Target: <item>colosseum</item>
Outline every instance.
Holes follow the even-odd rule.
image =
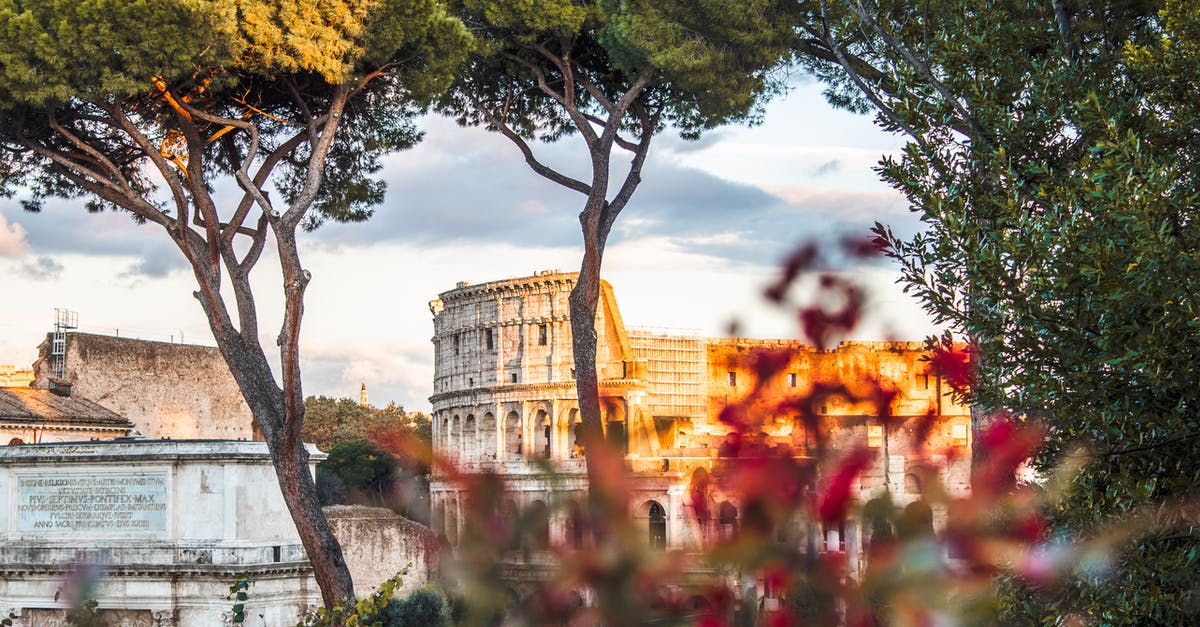
[[[758,384],[747,357],[766,350],[790,349],[790,361],[777,377],[760,388],[781,395],[802,391],[815,381],[885,379],[900,393],[891,408],[893,416],[885,425],[871,407],[831,399],[819,410],[833,448],[869,447],[879,449],[875,465],[862,475],[856,488],[862,501],[887,491],[901,505],[918,498],[919,486],[913,463],[940,463],[942,480],[951,491],[966,490],[970,461],[970,409],[957,403],[927,362],[919,342],[844,342],[834,349],[820,350],[797,341],[707,337],[625,327],[611,286],[604,281],[596,320],[598,373],[606,437],[623,447],[633,486],[632,509],[652,548],[689,550],[717,540],[739,524],[739,505],[733,495],[712,495],[713,525],[694,520],[687,487],[695,472],[712,473],[731,429],[717,418],[722,409]],[[504,513],[542,519],[536,549],[580,542],[570,513],[586,489],[585,467],[576,433],[580,418],[575,391],[568,300],[577,275],[548,270],[526,277],[456,286],[429,303],[434,320],[435,373],[432,400],[435,449],[461,472],[499,473],[508,488]],[[430,484],[434,529],[453,547],[463,528],[464,497],[446,472],[435,472]],[[862,525],[852,518],[828,529],[812,522],[804,533],[814,547],[847,552],[850,575],[862,568]],[[811,441],[803,422],[792,416],[770,416],[762,421],[763,438],[805,456]],[[944,453],[920,460],[910,442],[914,421],[931,413],[937,417],[927,450]],[[527,551],[514,554],[513,579],[539,577],[538,560]]]

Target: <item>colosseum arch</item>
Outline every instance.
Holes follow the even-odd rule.
[[[718,541],[725,541],[730,540],[736,535],[738,526],[738,508],[728,501],[723,501],[718,508]]]
[[[582,436],[580,432],[581,426],[581,418],[578,408],[572,407],[567,412],[567,416],[561,423],[564,434],[564,450],[568,451],[569,458],[577,458],[582,456],[583,448]]]
[[[433,529],[442,537],[446,537],[446,508],[443,498],[437,498],[434,503],[431,520]]]
[[[477,461],[479,446],[479,436],[476,419],[473,414],[468,414],[464,422],[462,441],[462,451],[463,459],[467,461]]]
[[[451,498],[446,502],[445,531],[445,536],[449,545],[454,546],[458,545],[459,528],[458,523],[458,504],[457,499]]]
[[[522,454],[522,423],[520,415],[515,411],[510,411],[505,418],[504,427],[504,452],[506,457],[519,456]]]
[[[534,444],[531,451],[532,456],[542,459],[550,459],[552,454],[552,429],[549,415],[545,409],[539,409],[534,415],[532,422],[533,430],[533,436],[532,440]]]
[[[462,429],[461,419],[458,415],[454,415],[451,420],[451,426],[448,433],[447,448],[447,452],[451,459],[455,460],[459,459],[461,451]]]
[[[546,550],[550,548],[550,515],[549,508],[543,500],[533,500],[527,509],[529,538],[530,542],[529,548],[536,550]]]
[[[645,529],[647,544],[653,550],[665,550],[667,543],[667,519],[666,510],[663,505],[656,500],[651,499],[644,502],[638,509],[638,523]]]
[[[497,457],[497,426],[495,416],[490,412],[486,412],[481,421],[479,439],[480,458],[484,460],[495,460]]]

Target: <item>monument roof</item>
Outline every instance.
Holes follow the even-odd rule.
[[[64,396],[48,389],[27,387],[0,387],[0,421],[9,422],[48,423],[66,423],[128,427],[132,427],[131,423],[120,415],[89,399],[76,395]]]

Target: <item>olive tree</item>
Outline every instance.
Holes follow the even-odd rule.
[[[1100,623],[1192,624],[1198,618],[1197,521],[1180,502],[1195,497],[1200,477],[1195,451],[1200,429],[1194,353],[1200,346],[1197,312],[1200,231],[1196,221],[1196,45],[1200,14],[1193,2],[970,2],[931,8],[904,3],[810,2],[810,20],[798,26],[808,45],[830,52],[824,58],[810,57],[812,68],[828,81],[833,101],[877,113],[881,124],[912,138],[902,154],[883,163],[881,172],[907,199],[927,228],[909,239],[879,227],[902,271],[902,281],[932,315],[975,346],[975,382],[967,392],[977,407],[1040,420],[1050,429],[1039,463],[1046,469],[1074,456],[1087,459],[1066,497],[1047,511],[1057,534],[1087,536],[1121,514],[1155,522],[1124,544],[1108,577],[1087,577],[1010,597],[1007,621],[1050,623],[1072,613]]]

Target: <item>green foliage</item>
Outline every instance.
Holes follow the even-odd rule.
[[[424,587],[412,592],[408,597],[398,600],[393,599],[380,610],[377,621],[384,627],[449,627],[451,623],[449,607],[444,596],[434,588]]]
[[[383,504],[394,480],[398,464],[390,454],[377,446],[365,440],[350,440],[338,444],[330,450],[329,457],[318,464],[318,473],[328,474],[351,492],[375,504]]]
[[[887,2],[868,13],[858,3],[843,3],[831,40],[878,73],[860,72],[855,88],[874,99],[882,125],[914,137],[901,156],[883,162],[881,175],[904,194],[927,228],[908,240],[878,226],[902,266],[904,288],[921,299],[930,314],[976,344],[977,386],[968,392],[979,406],[1034,418],[1051,428],[1037,463],[1045,470],[1069,458],[1082,443],[1088,463],[1072,481],[1072,491],[1047,511],[1059,534],[1087,534],[1119,515],[1138,517],[1147,527],[1119,556],[1119,567],[1107,577],[1081,576],[1072,582],[1031,590],[1019,583],[1003,609],[1006,622],[1053,622],[1071,614],[1099,623],[1185,624],[1200,618],[1200,575],[1189,552],[1198,542],[1197,520],[1180,514],[1180,500],[1195,497],[1200,481],[1200,390],[1193,355],[1199,350],[1200,226],[1197,222],[1196,57],[1195,39],[1200,19],[1195,3],[1156,2],[996,3],[981,1],[930,11]],[[854,82],[844,68],[826,67],[835,95]]]
[[[383,583],[370,595],[351,602],[340,601],[327,608],[323,607],[311,612],[295,627],[386,627],[379,617],[381,611],[391,603],[394,591],[402,582],[402,578],[407,572],[407,568]]]
[[[70,627],[108,627],[108,623],[102,618],[102,614],[98,608],[98,602],[94,599],[86,599],[81,605],[68,609],[64,617],[64,624]]]
[[[429,416],[420,411],[408,412],[401,406],[391,403],[382,408],[360,406],[357,401],[347,398],[333,398],[322,396],[310,396],[305,399],[305,420],[302,433],[305,441],[314,443],[322,450],[328,452],[339,443],[359,439],[370,439],[385,432],[397,430],[412,434],[417,440],[428,444],[432,443],[432,424]]]
[[[302,432],[305,440],[315,443],[330,456],[318,464],[316,477],[318,496],[324,505],[356,503],[387,507],[408,518],[420,522],[429,522],[428,480],[430,447],[432,442],[432,422],[423,412],[409,412],[392,402],[382,408],[360,406],[356,401],[318,396],[305,399],[305,420]]]
[[[229,586],[229,593],[226,599],[234,602],[231,607],[230,622],[236,624],[242,624],[246,622],[246,603],[249,599],[249,592],[251,587],[255,581],[254,577],[247,572],[237,575],[233,584]]]
[[[773,0],[681,2],[641,2],[540,0],[532,2],[498,2],[463,0],[450,5],[478,35],[481,43],[443,108],[456,116],[461,123],[495,125],[482,111],[490,110],[524,137],[554,139],[579,130],[565,109],[576,108],[607,119],[613,104],[643,75],[649,77],[649,85],[636,99],[649,115],[676,126],[689,136],[729,121],[755,119],[762,101],[780,86],[771,73],[788,51],[792,31],[785,18],[789,4]],[[539,74],[569,98],[557,98],[538,88]]]

